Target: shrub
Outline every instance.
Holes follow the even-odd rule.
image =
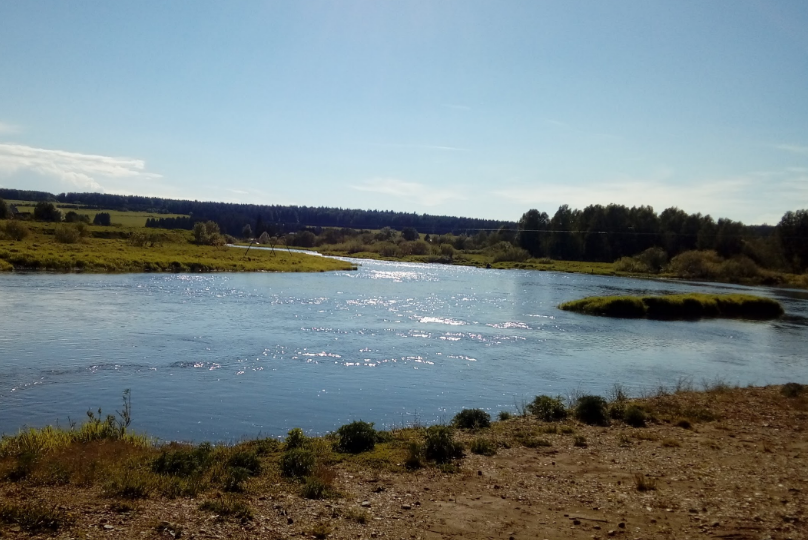
[[[4,228],[6,236],[13,240],[18,241],[24,240],[30,233],[29,229],[24,223],[14,220],[7,222]]]
[[[581,447],[585,448],[589,446],[588,445],[586,438],[583,436],[575,436],[574,438],[573,445],[576,447]]]
[[[68,244],[77,243],[81,238],[81,233],[78,226],[62,224],[64,225],[59,225],[55,228],[54,233],[55,240],[60,243]]]
[[[544,421],[551,422],[564,420],[567,416],[568,412],[560,397],[553,398],[546,395],[540,395],[535,397],[533,402],[527,405],[527,411]]]
[[[111,217],[109,213],[103,212],[99,212],[94,216],[93,220],[93,224],[101,226],[111,226]]]
[[[633,427],[645,427],[647,418],[646,413],[639,407],[635,405],[631,405],[627,407],[623,416],[623,421],[627,424]]]
[[[678,427],[689,430],[692,429],[692,425],[690,421],[684,418],[680,418],[682,419],[677,420],[675,424]]]
[[[55,506],[49,506],[38,503],[9,504],[0,502],[0,522],[18,526],[27,533],[36,534],[43,532],[55,532],[71,523],[70,516]]]
[[[636,473],[634,477],[636,489],[642,492],[656,490],[656,480],[652,478],[649,478],[642,474]]]
[[[313,474],[305,478],[304,484],[301,489],[301,494],[304,498],[311,499],[321,499],[328,498],[334,495],[333,482],[335,475],[333,471],[322,466],[317,468]]]
[[[508,411],[500,411],[498,414],[498,420],[501,421],[505,421],[511,419],[514,415]]]
[[[492,441],[488,439],[481,438],[477,438],[471,443],[470,448],[471,452],[475,454],[489,456],[494,456],[497,452],[496,444]]]
[[[152,471],[159,474],[164,474],[181,477],[188,477],[202,472],[208,468],[212,462],[212,446],[208,443],[203,443],[195,448],[183,448],[175,450],[170,450],[164,449],[152,464]]]
[[[435,425],[428,428],[426,432],[426,438],[424,446],[424,451],[425,457],[438,463],[447,463],[454,459],[462,458],[463,452],[463,448],[462,444],[454,440],[454,433],[452,428],[448,426]]]
[[[249,506],[232,496],[227,496],[217,499],[205,501],[199,505],[199,509],[203,511],[209,511],[221,516],[231,516],[239,519],[243,521],[251,520],[253,517],[253,513]]]
[[[309,440],[305,435],[301,428],[294,428],[289,431],[285,440],[285,444],[286,450],[297,448],[302,448],[308,444]]]
[[[608,418],[606,412],[606,402],[601,396],[588,395],[584,395],[577,400],[575,411],[575,417],[580,421],[592,425],[604,425],[608,424]]]
[[[293,448],[284,452],[280,458],[280,467],[282,475],[291,478],[302,478],[310,475],[315,466],[315,458],[314,454],[311,450],[303,448]]]
[[[336,432],[338,438],[337,447],[338,451],[355,454],[371,450],[374,448],[377,441],[377,433],[373,426],[374,424],[359,420],[342,426]]]
[[[456,414],[451,423],[456,427],[463,429],[478,429],[490,427],[490,415],[481,409],[464,409]]]
[[[784,384],[781,390],[781,394],[788,398],[795,398],[799,396],[803,393],[805,389],[804,385],[798,383],[791,382]]]
[[[229,457],[226,463],[227,467],[232,468],[239,468],[244,469],[248,472],[250,476],[258,476],[261,472],[262,467],[259,459],[255,451],[237,450]]]
[[[39,221],[58,222],[62,220],[62,212],[53,205],[55,204],[44,201],[39,201],[35,207],[33,212],[35,220]]]
[[[422,445],[416,442],[410,442],[407,447],[407,456],[405,459],[404,464],[407,469],[418,469],[423,467],[424,451]]]

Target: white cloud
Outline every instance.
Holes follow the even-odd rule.
[[[0,122],[0,135],[5,134],[12,134],[17,133],[21,130],[19,127],[5,122]]]
[[[73,188],[105,191],[104,186],[99,182],[141,179],[150,180],[161,178],[161,175],[146,172],[144,160],[121,157],[114,157],[38,148],[16,144],[0,144],[0,176],[10,176],[22,172],[30,172],[54,178]]]
[[[392,178],[376,178],[351,187],[356,190],[360,191],[377,193],[420,204],[426,206],[438,206],[450,200],[466,200],[459,189],[436,188],[421,183],[404,181]]]
[[[808,155],[808,146],[797,145],[789,144],[776,144],[778,145],[773,145],[775,148],[793,153],[804,155]]]

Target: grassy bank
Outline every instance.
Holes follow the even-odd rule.
[[[283,251],[273,252],[253,250],[246,254],[244,250],[217,246],[194,245],[191,231],[148,229],[137,227],[110,227],[30,222],[16,222],[15,227],[21,227],[27,232],[18,234],[15,240],[8,233],[0,237],[0,271],[19,270],[40,270],[62,272],[213,272],[222,271],[315,272],[353,269],[354,265],[333,259]],[[4,222],[0,221],[0,227],[5,227]]]
[[[774,319],[784,314],[783,309],[779,302],[771,299],[741,294],[714,294],[692,293],[660,296],[617,296],[591,297],[564,303],[557,307],[563,310],[593,315],[624,318],[643,318],[669,320],[693,320],[703,318],[737,318],[761,320]]]
[[[698,533],[702,526],[730,538],[733,517],[752,491],[766,494],[756,499],[756,528],[789,533],[791,519],[805,503],[800,485],[807,471],[799,435],[807,426],[808,392],[801,384],[743,389],[715,383],[697,392],[688,384],[631,399],[617,386],[609,399],[585,394],[565,399],[542,395],[510,412],[502,411],[496,421],[481,409],[462,409],[448,426],[403,426],[383,432],[357,420],[321,437],[310,437],[295,428],[283,440],[260,438],[229,445],[159,443],[128,431],[130,412],[125,399],[122,415],[104,417],[94,413],[84,425],[64,428],[27,429],[0,439],[0,536],[59,534],[66,538],[111,535],[119,537],[184,537],[289,538],[424,537],[430,530],[457,537],[478,537],[467,526],[486,528],[479,537],[497,536],[487,529],[506,530],[510,536],[558,538],[556,522],[566,524],[567,537],[587,539],[610,530],[641,529],[644,537],[666,537],[664,532]]]

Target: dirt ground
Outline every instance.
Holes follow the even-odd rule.
[[[566,420],[567,433],[547,433],[547,425],[531,417],[509,419],[481,432],[459,434],[468,441],[483,436],[500,443],[495,456],[481,456],[467,451],[455,472],[442,472],[433,466],[414,471],[340,463],[334,467],[339,497],[321,500],[303,499],[291,484],[276,477],[257,479],[241,497],[253,511],[253,518],[239,520],[199,509],[200,500],[148,498],[122,504],[104,496],[98,487],[40,487],[8,482],[0,482],[0,496],[7,501],[41,500],[71,515],[72,525],[40,537],[73,538],[194,538],[475,539],[645,539],[649,538],[808,539],[808,392],[796,398],[783,397],[778,386],[664,394],[640,400],[657,418],[646,427],[633,428],[615,420],[610,427],[597,427]],[[1,538],[29,538],[29,534],[16,525],[0,525]],[[513,442],[526,433],[545,439],[551,446],[528,447]],[[694,411],[709,419],[680,427],[677,419]]]

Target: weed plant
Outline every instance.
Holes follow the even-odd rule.
[[[494,456],[497,452],[497,445],[492,441],[488,439],[482,438],[477,438],[471,443],[470,448],[471,452],[475,454],[487,456]]]
[[[53,533],[70,525],[73,520],[68,514],[54,506],[53,507],[34,502],[21,504],[7,503],[0,502],[0,522],[18,526],[24,531],[33,535],[44,533]]]

